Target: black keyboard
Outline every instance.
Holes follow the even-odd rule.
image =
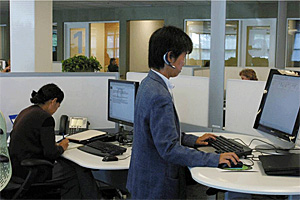
[[[247,157],[247,155],[251,155],[252,153],[252,149],[238,142],[233,140],[234,139],[229,139],[222,136],[219,136],[215,139],[217,140],[210,139],[208,140],[209,146],[211,146],[215,148],[216,150],[215,152],[219,154],[221,153],[232,152],[236,153],[239,157]]]
[[[111,143],[103,142],[99,140],[95,140],[83,146],[77,148],[88,153],[95,155],[102,156],[102,157],[112,155],[120,155],[124,153],[127,149]]]

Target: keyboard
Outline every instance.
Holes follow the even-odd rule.
[[[240,158],[243,157],[247,158],[247,155],[251,155],[252,153],[252,149],[247,146],[240,143],[231,139],[226,138],[222,136],[218,136],[217,138],[216,136],[216,140],[210,139],[208,141],[209,146],[211,146],[217,150],[215,152],[219,154],[221,153],[232,152],[236,153]]]
[[[99,140],[95,140],[83,146],[77,148],[85,152],[95,155],[103,157],[111,155],[120,155],[124,153],[127,149],[111,143],[105,142]]]

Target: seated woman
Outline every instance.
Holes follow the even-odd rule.
[[[242,80],[255,80],[257,81],[258,79],[256,75],[256,72],[252,69],[245,68],[247,69],[243,69],[242,72],[241,70],[239,74]]]
[[[82,167],[61,157],[63,153],[68,147],[69,139],[64,139],[58,145],[55,141],[55,131],[54,133],[55,122],[52,116],[60,106],[64,98],[64,93],[59,87],[54,84],[48,84],[40,88],[38,92],[32,92],[30,101],[34,104],[26,108],[19,113],[14,123],[12,131],[10,135],[11,137],[9,149],[12,163],[13,175],[18,177],[25,178],[28,172],[27,169],[20,165],[21,161],[25,159],[36,158],[48,160],[54,164],[54,168],[44,167],[39,169],[36,181],[41,182],[51,179],[67,179],[66,183],[61,187],[61,195],[62,199],[98,199],[98,189],[96,183],[90,170]]]

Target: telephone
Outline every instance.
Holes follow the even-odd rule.
[[[75,133],[80,132],[87,130],[90,123],[88,122],[87,118],[83,117],[69,117],[66,115],[62,115],[60,119],[59,134],[62,135],[70,135]]]

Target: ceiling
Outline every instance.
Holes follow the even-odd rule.
[[[134,0],[130,1],[125,1],[103,0],[91,0],[87,1],[73,0],[53,0],[53,10],[72,9],[84,9],[107,8],[118,8],[141,7],[149,7],[172,6],[193,6],[206,5],[210,4],[210,0],[207,1],[203,0],[175,0],[171,1],[171,0],[160,1],[156,0],[146,1],[138,1]],[[3,12],[8,12],[9,8],[9,1],[7,0],[0,0],[0,11]],[[233,3],[237,3],[242,1],[245,2],[244,0],[227,0],[227,2]],[[251,0],[248,2],[257,2],[262,0]],[[275,2],[273,1],[267,0],[266,2]]]
[[[178,0],[170,1],[158,1],[154,0],[148,1],[124,1],[102,0],[91,0],[87,1],[71,0],[66,0],[62,1],[58,0],[53,0],[53,10],[71,9],[85,9],[106,8],[119,8],[140,7],[149,7],[170,6],[188,6],[186,5],[194,6],[206,4],[210,4],[210,1],[199,0],[197,1]],[[7,0],[0,0],[0,11],[3,12],[7,12],[9,9],[9,1]]]
[[[72,9],[83,8],[87,9],[92,8],[119,8],[140,7],[149,7],[170,6],[184,6],[189,5],[194,6],[199,5],[203,5],[203,3],[208,3],[210,2],[200,1],[99,1],[95,0],[93,1],[73,1],[72,3],[69,1],[54,1],[53,4],[53,9],[55,10],[59,10],[62,8],[66,9],[64,8],[68,7],[68,9]]]

